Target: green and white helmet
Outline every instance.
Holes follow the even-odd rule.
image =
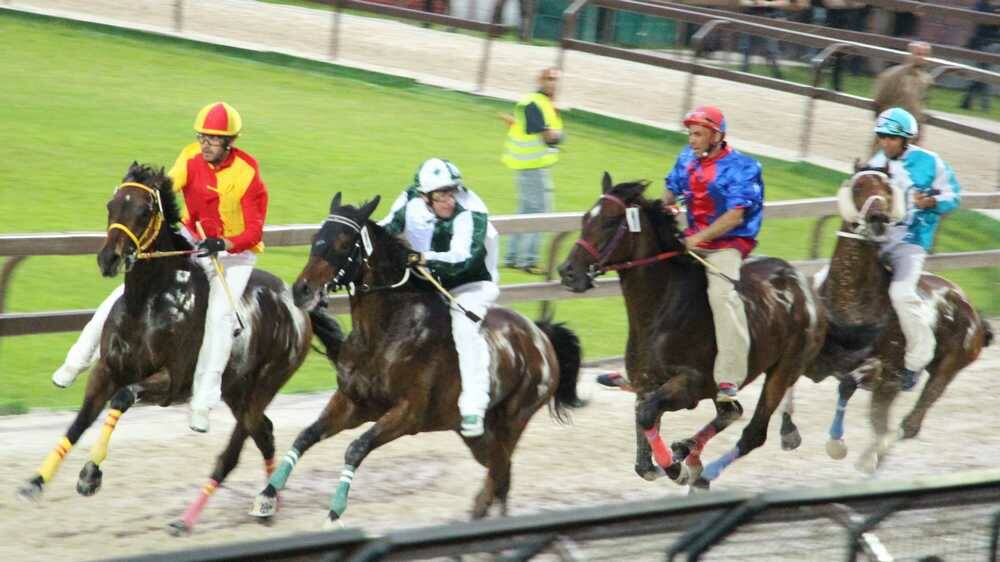
[[[441,189],[450,188],[459,188],[463,187],[462,177],[460,172],[456,166],[447,160],[436,158],[432,158],[425,161],[418,170],[415,179],[416,185],[421,193],[430,193]]]
[[[893,107],[884,111],[878,115],[874,131],[875,133],[912,139],[917,137],[918,132],[918,125],[917,121],[913,115],[904,109],[899,107]]]

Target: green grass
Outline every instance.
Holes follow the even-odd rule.
[[[5,148],[0,174],[0,224],[3,232],[100,231],[107,225],[104,203],[132,159],[169,166],[182,146],[194,139],[190,127],[198,107],[223,98],[241,110],[246,130],[238,145],[258,157],[270,194],[269,224],[316,223],[323,218],[333,192],[342,191],[347,202],[358,202],[378,194],[391,199],[409,182],[418,163],[435,154],[452,159],[497,215],[513,213],[516,205],[512,174],[498,162],[505,131],[495,112],[509,109],[511,104],[418,85],[414,81],[268,54],[258,54],[94,26],[3,13],[0,17],[0,48],[17,56],[0,58],[0,74],[6,78],[0,96],[0,145]],[[597,198],[601,173],[608,169],[617,179],[648,178],[658,181],[684,143],[678,134],[576,111],[565,113],[569,140],[560,164],[554,168],[558,211],[580,211]],[[48,380],[77,334],[10,337],[0,341],[0,412],[18,412],[27,407],[75,408],[83,394],[83,380],[70,390],[56,391]],[[101,279],[92,256],[28,258],[18,269],[7,300],[8,312],[94,308],[119,280]],[[588,358],[622,354],[626,327],[621,298],[561,301],[556,316],[581,335]],[[769,200],[831,195],[844,175],[814,166],[763,158]],[[1000,223],[967,212],[946,221],[941,237],[941,250],[989,248],[1000,238]],[[792,259],[807,258],[809,220],[768,221],[759,251]],[[974,302],[996,315],[1000,305],[989,300],[998,282],[996,271],[948,272],[962,283]],[[291,281],[305,262],[305,248],[271,248],[261,256],[259,265]],[[324,361],[314,355],[285,389],[292,392],[332,388],[335,377]],[[504,270],[503,284],[538,280]],[[538,303],[525,303],[515,307],[534,317]]]

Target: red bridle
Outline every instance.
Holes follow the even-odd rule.
[[[650,257],[613,264],[606,263],[610,256],[617,248],[628,229],[627,218],[623,212],[621,221],[614,235],[602,249],[598,249],[588,241],[581,238],[574,242],[596,260],[589,268],[589,275],[593,278],[608,271],[621,271],[669,259],[683,253],[678,251],[663,252]],[[638,205],[628,205],[622,200],[614,195],[604,194],[599,198],[598,203],[603,200],[610,201],[620,206],[626,213],[629,208],[638,208]]]

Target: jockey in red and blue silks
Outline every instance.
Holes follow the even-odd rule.
[[[726,122],[721,110],[711,106],[701,106],[687,115],[682,124],[688,128],[689,144],[679,155],[673,168],[665,178],[664,205],[674,205],[679,197],[686,201],[688,224],[685,241],[689,251],[695,251],[720,272],[731,279],[738,280],[743,259],[753,250],[761,226],[764,194],[761,164],[755,160],[734,150],[725,142]],[[750,340],[744,305],[733,283],[724,277],[706,270],[708,277],[708,297],[713,316],[718,351],[712,372],[719,388],[717,401],[728,402],[735,400],[738,388],[746,377]]]

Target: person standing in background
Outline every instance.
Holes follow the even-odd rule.
[[[539,76],[539,89],[523,98],[516,104],[513,115],[501,114],[502,119],[509,125],[502,162],[515,171],[518,194],[518,214],[530,214],[551,212],[554,187],[549,168],[559,160],[559,144],[564,140],[563,123],[553,103],[561,71],[554,67],[543,70]],[[503,267],[512,267],[533,274],[543,273],[538,264],[540,233],[515,234],[510,239]]]

